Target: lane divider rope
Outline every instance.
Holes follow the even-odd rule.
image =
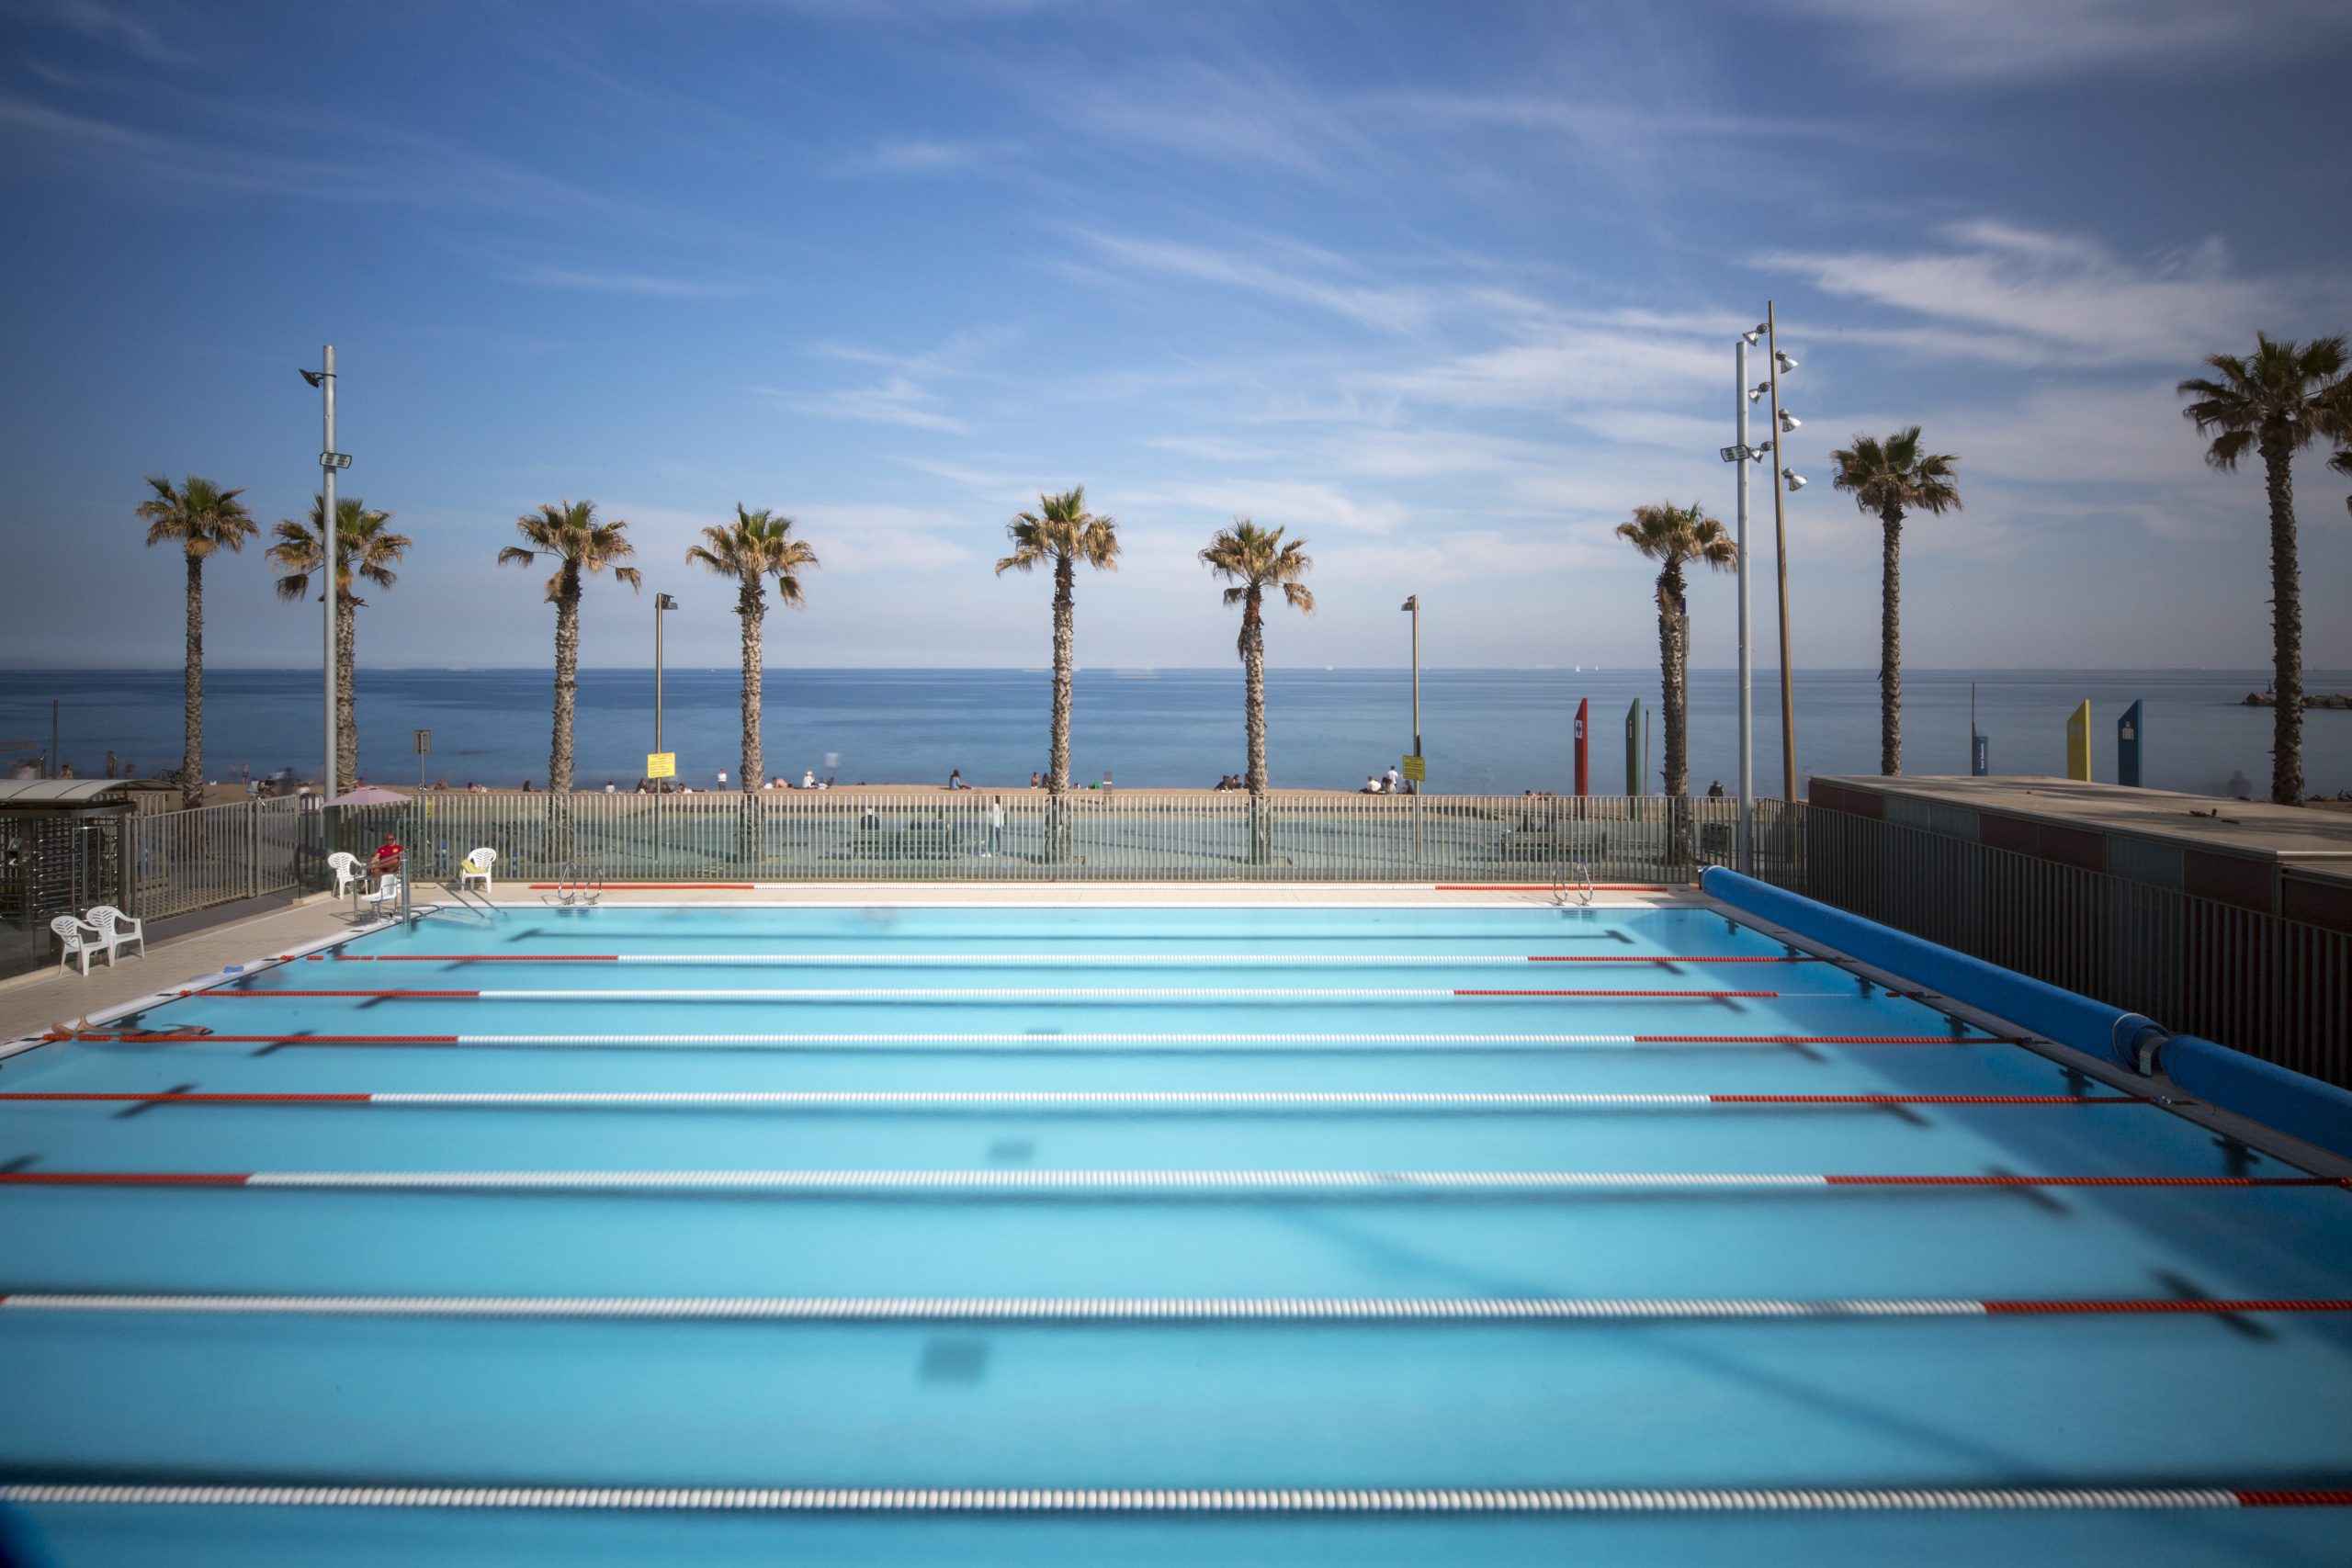
[[[86,1506],[300,1507],[633,1512],[710,1511],[823,1514],[1322,1515],[1753,1513],[2217,1510],[2245,1507],[2352,1507],[2352,1487],[2099,1486],[1762,1488],[1096,1488],[662,1487],[364,1484],[43,1483],[0,1484],[0,1501],[24,1506]]]
[[[2151,1106],[2154,1102],[2129,1095],[1792,1094],[1664,1092],[1422,1091],[1226,1091],[1016,1090],[842,1091],[689,1091],[20,1092],[0,1092],[0,1103],[130,1103],[169,1105],[358,1105],[435,1108],[763,1107],[790,1110],[958,1108],[1283,1110],[1296,1109],[1509,1110],[1744,1107],[1871,1108],[1923,1105],[2010,1106]]]
[[[882,1033],[809,1032],[747,1033],[254,1034],[189,1033],[45,1035],[49,1042],[112,1044],[258,1044],[275,1046],[461,1046],[489,1048],[709,1048],[841,1047],[890,1049],[1012,1046],[1031,1049],[1073,1046],[1135,1046],[1159,1049],[1276,1046],[1334,1049],[1457,1047],[1475,1049],[1545,1049],[1585,1046],[1689,1045],[1778,1047],[1809,1045],[1981,1046],[2016,1042],[1989,1035],[1916,1035],[1527,1033],[1487,1034],[1457,1032],[1373,1033],[1261,1032],[926,1032]]]
[[[986,968],[1019,966],[1123,968],[1181,967],[1492,967],[1549,963],[1625,965],[1821,964],[1829,960],[1808,954],[1476,954],[1469,955],[1143,953],[1126,954],[1021,953],[344,953],[328,961],[343,963],[432,964],[606,964],[628,966],[705,966]]]
[[[0,1294],[0,1312],[550,1320],[801,1322],[873,1324],[991,1323],[1456,1323],[1920,1320],[1996,1317],[2352,1313],[2352,1298],[2140,1298],[2018,1300],[1957,1298],[1745,1299],[1634,1298],[989,1297],[528,1296],[22,1292]]]
[[[1092,1195],[1227,1193],[1323,1196],[1786,1192],[1873,1189],[2285,1189],[2352,1187],[2352,1178],[2131,1175],[1885,1174],[1279,1169],[759,1169],[656,1170],[183,1171],[0,1170],[0,1186],[203,1187],[322,1190],[598,1191],[768,1191],[812,1195],[978,1192]]]
[[[1628,988],[1526,989],[1421,987],[917,987],[509,989],[469,988],[280,989],[181,990],[177,995],[243,999],[310,998],[656,1001],[686,1000],[791,1001],[859,999],[1123,998],[1171,999],[1302,998],[1775,998],[1786,996],[1844,996],[1847,992],[1792,993],[1762,989],[1661,989]]]

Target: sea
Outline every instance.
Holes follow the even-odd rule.
[[[2267,793],[2272,712],[2244,704],[2267,682],[2262,671],[1916,670],[1904,672],[1904,772],[1919,774],[1968,773],[1972,724],[1985,736],[1994,773],[2063,775],[2068,716],[2090,703],[2094,777],[2117,778],[2119,722],[2132,704],[2142,705],[2143,784],[2201,793]],[[1046,762],[1050,682],[1044,671],[774,669],[764,677],[765,770],[797,781],[806,770],[842,783],[941,784],[954,769],[976,785],[1022,785]],[[1629,709],[1643,706],[1633,771],[1648,791],[1660,787],[1663,753],[1656,670],[1426,670],[1421,676],[1421,743],[1430,793],[1566,792],[1574,786],[1574,719],[1588,711],[1590,789],[1600,795],[1626,791]],[[377,784],[541,784],[548,779],[552,680],[548,670],[361,669],[357,682],[361,776]],[[1246,765],[1239,669],[1081,670],[1074,681],[1073,779],[1133,786],[1206,786]],[[81,777],[102,775],[108,752],[145,774],[177,765],[183,694],[179,670],[70,671],[0,669],[0,766],[47,752],[54,711],[59,754]],[[1270,775],[1277,787],[1353,788],[1413,750],[1412,680],[1405,670],[1276,670],[1268,674]],[[214,781],[272,774],[315,780],[322,767],[322,681],[316,671],[219,669],[206,671],[206,772]],[[1874,671],[1800,671],[1792,682],[1798,778],[1878,772],[1878,693]],[[633,785],[654,748],[654,677],[649,670],[583,670],[576,718],[577,784]],[[705,788],[740,767],[739,671],[668,670],[663,685],[662,740],[684,783]],[[1736,674],[1712,669],[1691,672],[1691,788],[1736,790]],[[2313,794],[2352,790],[2352,710],[2312,710],[2305,717],[2305,782]],[[1754,768],[1759,795],[1781,792],[1781,720],[1777,673],[1759,671],[1754,684]],[[2309,675],[2312,692],[2352,692],[2352,671]]]

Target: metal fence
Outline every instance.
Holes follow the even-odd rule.
[[[1057,804],[1040,793],[974,791],[956,795],[781,791],[682,795],[429,793],[405,805],[335,808],[331,846],[368,856],[387,832],[407,845],[410,868],[424,880],[446,878],[476,846],[496,849],[501,879],[710,882],[827,880],[1086,881],[1285,881],[1685,882],[1702,866],[1732,860],[1736,802],[1616,797],[1277,795],[1254,804],[1246,795],[1075,792]],[[1786,885],[1800,882],[1802,836],[1795,816],[1778,802],[1758,802],[1760,873]]]
[[[2313,1077],[2352,1085],[2352,935],[2107,873],[2092,871],[1922,829],[1816,807],[1804,819],[1808,891],[1816,898],[1931,941],[2152,1018],[2171,1030],[2199,1034]]]
[[[126,907],[142,920],[302,886],[322,874],[322,813],[291,797],[129,817],[122,829],[130,846],[125,867]]]

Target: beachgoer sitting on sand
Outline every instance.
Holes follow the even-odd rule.
[[[970,787],[963,779],[959,769],[952,769],[945,786],[950,792],[967,789]]]
[[[1380,782],[1377,777],[1368,774],[1364,784],[1358,793],[1375,795],[1381,793]]]
[[[813,769],[804,769],[804,775],[799,787],[803,789],[812,789],[817,787],[817,781],[813,773]]]

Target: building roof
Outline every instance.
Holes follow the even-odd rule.
[[[2326,864],[2333,856],[2352,861],[2352,813],[2046,777],[1883,776],[1860,775],[1816,778],[1815,784],[1968,811],[1989,812],[2091,831],[2174,841],[2190,847],[2301,864]]]
[[[0,808],[87,807],[126,804],[126,781],[100,779],[0,779]]]

